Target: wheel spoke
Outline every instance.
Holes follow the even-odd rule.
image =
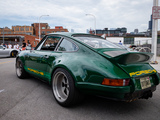
[[[69,94],[69,89],[67,87],[65,90],[66,92],[67,97]]]
[[[62,91],[64,94],[64,95],[68,96],[69,92],[68,87],[69,89],[68,80],[64,77],[63,76],[62,85]]]
[[[64,94],[67,95],[67,89],[65,87],[64,91]]]

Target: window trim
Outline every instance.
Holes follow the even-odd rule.
[[[79,50],[79,46],[72,40],[69,40],[71,39],[63,36],[57,35],[47,35],[38,43],[40,44],[36,46],[35,50],[40,51],[41,51],[41,48],[42,46],[49,36],[58,37],[60,37],[61,38],[58,43],[54,50],[54,52],[62,52],[66,53],[77,52]],[[64,39],[65,39],[77,46],[78,49],[75,51],[58,51],[58,49],[61,43]],[[43,51],[45,51],[44,49]],[[52,50],[52,52],[53,52],[53,51]]]

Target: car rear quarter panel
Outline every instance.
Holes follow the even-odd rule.
[[[92,83],[101,84],[104,78],[116,78],[118,79],[127,78],[129,77],[121,68],[116,65],[113,64],[108,60],[99,54],[89,49],[84,46],[79,45],[80,47],[80,49],[76,52],[72,52],[68,53],[66,52],[62,53],[62,57],[61,55],[56,61],[53,61],[54,65],[52,66],[56,67],[52,69],[54,69],[57,67],[64,66],[71,73],[77,84],[79,83],[77,82],[85,82]]]

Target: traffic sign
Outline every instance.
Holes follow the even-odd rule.
[[[155,19],[160,19],[160,6],[153,6],[152,9],[152,18]]]

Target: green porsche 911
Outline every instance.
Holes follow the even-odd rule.
[[[47,82],[52,85],[53,94],[56,100],[60,105],[65,106],[69,106],[73,105],[82,100],[85,94],[90,94],[104,97],[110,99],[122,101],[132,101],[141,98],[147,99],[151,97],[153,92],[156,88],[160,81],[157,71],[151,66],[150,66],[149,62],[153,54],[149,53],[131,52],[108,41],[98,36],[93,35],[89,34],[75,33],[54,33],[45,36],[40,42],[34,50],[29,50],[23,51],[17,56],[16,61],[16,73],[18,77],[22,79],[28,76],[28,74]]]

